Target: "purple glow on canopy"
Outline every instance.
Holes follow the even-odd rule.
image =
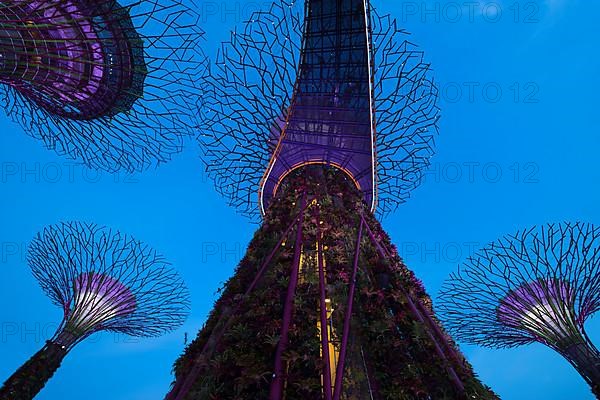
[[[82,337],[103,328],[103,325],[115,319],[126,317],[134,313],[136,309],[136,299],[129,289],[118,281],[106,275],[93,272],[86,272],[77,277],[74,283],[74,298],[67,315],[66,331],[77,337]]]
[[[94,272],[86,272],[79,275],[73,282],[73,297],[71,301],[63,306],[65,311],[64,330],[60,328],[55,341],[65,347],[69,347],[93,333],[104,328],[106,324],[117,319],[131,316],[137,309],[136,298],[130,289],[117,280],[107,275]]]
[[[134,312],[136,308],[136,299],[129,289],[118,281],[109,276],[92,272],[88,272],[80,275],[75,282],[75,289],[76,297],[84,297],[91,294],[95,296],[108,307],[112,307],[116,316],[126,315]]]
[[[96,93],[99,88],[104,72],[102,67],[103,57],[100,40],[93,27],[80,8],[72,2],[63,2],[64,12],[72,17],[74,26],[61,25],[59,8],[60,4],[53,5],[46,2],[29,2],[25,0],[19,0],[33,13],[37,9],[44,9],[43,15],[50,21],[56,20],[56,28],[54,32],[66,43],[70,43],[64,49],[67,55],[66,59],[58,61],[65,64],[65,69],[77,72],[83,76],[85,65],[77,60],[84,59],[89,56],[89,60],[92,64],[92,77],[96,79],[74,81],[75,76],[65,77],[65,82],[58,81],[53,83],[54,87],[59,90],[58,94],[64,101],[71,102],[75,100],[84,100]],[[79,34],[83,34],[83,38],[79,42],[69,42]],[[78,83],[85,86],[79,88]]]
[[[343,170],[355,180],[363,193],[365,202],[374,209],[375,203],[374,159],[375,133],[373,106],[372,69],[367,7],[363,0],[352,0],[344,2],[309,2],[306,19],[305,39],[293,101],[289,113],[278,138],[279,142],[271,159],[271,163],[263,178],[260,201],[262,210],[266,209],[280,182],[291,170],[307,164],[318,163],[335,166]],[[335,25],[338,20],[344,21],[343,27]]]
[[[600,400],[600,353],[590,339],[585,329],[584,322],[597,309],[600,287],[597,283],[600,229],[591,224],[577,222],[555,223],[527,228],[498,239],[468,258],[467,262],[442,286],[441,314],[450,330],[456,337],[469,343],[498,348],[514,347],[538,342],[551,348],[571,363],[591,388],[596,397]]]
[[[10,85],[39,106],[51,113],[64,117],[84,120],[106,115],[110,116],[129,109],[142,94],[144,77],[146,70],[141,42],[126,11],[115,1],[106,0],[95,2],[61,0],[39,1],[18,0],[0,10],[0,53],[3,63],[0,73],[0,81]]]
[[[270,9],[254,13],[242,31],[233,32],[230,41],[224,42],[217,56],[211,76],[204,116],[205,133],[199,136],[208,175],[214,180],[217,191],[244,214],[254,218],[263,215],[286,177],[307,165],[317,164],[342,170],[361,192],[363,200],[370,209],[382,216],[394,211],[422,181],[422,170],[430,164],[439,116],[437,104],[438,92],[423,54],[409,39],[399,23],[388,15],[379,15],[366,0],[326,1],[300,1],[276,0]]]
[[[497,312],[497,316],[500,321],[510,327],[518,329],[524,329],[537,335],[542,331],[562,332],[562,322],[570,316],[569,303],[571,292],[567,283],[555,280],[540,280],[524,284],[512,291],[502,300]]]

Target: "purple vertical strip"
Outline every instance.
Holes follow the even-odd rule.
[[[280,248],[290,232],[295,225],[300,224],[301,229],[302,219],[307,206],[306,198],[303,198],[300,210],[292,223],[288,227],[285,232],[280,239],[277,244],[264,262],[255,278],[245,293],[245,297],[253,290],[263,276],[266,269],[271,262],[273,258]]]
[[[412,313],[416,316],[419,322],[425,325],[425,330],[433,343],[437,354],[446,364],[446,369],[455,387],[460,393],[464,393],[465,391],[464,385],[449,362],[438,341],[434,336],[431,331],[423,316],[417,309],[413,301],[412,297],[404,293],[407,299],[410,308]]]
[[[417,301],[417,306],[425,317],[429,325],[433,330],[436,335],[441,342],[446,352],[461,368],[464,362],[464,358],[461,357],[456,349],[449,345],[445,335],[436,321],[434,321],[432,316],[421,301]]]
[[[281,400],[282,398],[284,380],[283,379],[283,354],[287,347],[289,339],[289,331],[292,319],[295,293],[298,282],[300,261],[302,248],[303,228],[304,213],[301,213],[298,219],[297,233],[294,248],[294,253],[293,264],[285,302],[282,321],[281,336],[276,350],[273,379],[271,384],[269,400]],[[306,193],[304,193],[301,208],[304,209],[306,202]]]
[[[332,394],[331,369],[329,349],[328,327],[328,323],[326,303],[326,287],[324,266],[323,253],[322,234],[320,224],[320,208],[316,206],[317,241],[318,245],[317,251],[319,280],[320,302],[321,343],[322,350],[323,372],[323,384],[324,400],[332,400]]]
[[[384,259],[388,259],[389,258],[389,254],[387,252],[381,245],[377,240],[374,235],[368,224],[364,218],[364,217],[361,213],[360,217],[366,228],[367,232],[367,233],[373,245],[375,246],[378,253],[380,257]]]
[[[352,277],[348,296],[348,300],[344,322],[342,341],[340,351],[339,359],[337,367],[335,384],[333,396],[333,400],[339,400],[341,395],[343,375],[344,373],[345,361],[347,350],[347,345],[349,337],[354,296],[356,285],[357,274],[360,251],[360,245],[362,237],[362,233],[365,220],[361,219],[358,231],[354,257]]]
[[[432,328],[430,324],[435,324],[431,319],[429,325],[423,315],[417,308],[411,295],[400,288],[407,301],[412,314],[416,317],[419,322],[425,325],[425,330],[433,343],[437,354],[445,362],[447,371],[455,387],[460,393],[464,393],[465,391],[464,385],[449,362],[447,357],[435,336],[433,334],[431,330]],[[366,226],[367,232],[370,239],[376,248],[381,258],[387,259],[388,257],[385,251],[379,242],[378,242],[363,216],[361,214],[361,220]],[[430,319],[429,312],[424,314]],[[446,343],[445,338],[441,342]],[[441,335],[441,330],[438,331]]]
[[[302,216],[307,207],[306,202],[304,202],[299,212],[287,228],[278,242],[262,264],[256,276],[253,281],[244,293],[244,297],[247,297],[254,289],[264,274],[267,268],[270,264],[273,258],[277,253],[290,232],[298,223],[298,219]],[[165,398],[165,400],[183,400],[195,382],[201,370],[197,362],[185,377],[177,381],[172,389]],[[218,332],[214,341],[209,338],[201,350],[200,355],[205,354],[209,343],[218,342],[230,325],[231,319],[229,319]],[[226,318],[238,311],[242,302],[239,302],[238,305],[231,314],[222,314],[217,326]]]
[[[452,359],[459,365],[462,366],[465,360],[459,356],[457,351],[447,343],[446,337],[441,330],[439,326],[433,319],[430,313],[426,309],[422,302],[418,298],[415,305],[411,295],[409,299],[409,306],[412,304],[414,308],[412,308],[413,314],[420,319],[424,319],[424,321],[437,337],[437,344],[442,343],[442,346],[445,351],[445,354],[449,354]],[[369,236],[376,247],[381,258],[390,258],[390,252],[382,246],[377,240],[365,220],[363,214],[361,216],[367,228]],[[408,299],[409,293],[403,293]]]

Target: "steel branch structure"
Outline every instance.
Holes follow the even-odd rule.
[[[94,225],[74,222],[48,227],[30,245],[28,259],[33,274],[52,302],[63,309],[63,320],[56,333],[43,348],[9,378],[0,389],[0,399],[31,399],[40,391],[59,367],[63,359],[76,344],[98,331],[111,331],[139,337],[150,337],[159,336],[180,326],[187,316],[189,302],[187,290],[182,280],[163,258],[146,245],[129,236]]]
[[[600,228],[585,223],[562,223],[530,228],[505,237],[487,246],[470,258],[457,273],[453,274],[445,284],[441,295],[442,303],[440,308],[449,329],[464,341],[490,347],[512,347],[537,342],[543,343],[559,353],[571,363],[591,386],[596,396],[600,396],[600,353],[589,340],[584,327],[585,321],[600,308]]]
[[[245,214],[256,216],[259,209],[263,215],[282,181],[289,172],[308,164],[326,164],[343,170],[353,179],[371,210],[383,215],[395,210],[420,182],[421,170],[429,164],[439,113],[436,103],[438,94],[429,65],[424,62],[423,55],[391,16],[379,16],[366,1],[318,1],[310,2],[277,0],[269,11],[254,13],[242,32],[234,32],[230,42],[224,43],[217,57],[206,102],[205,134],[201,138],[208,175],[213,177],[218,191]]]
[[[367,0],[310,0],[288,3],[277,0],[269,11],[254,14],[242,33],[237,32],[221,47],[211,81],[204,136],[200,136],[208,173],[214,178],[218,190],[245,214],[263,215],[262,223],[233,277],[227,283],[205,325],[175,365],[175,379],[166,400],[252,399],[287,400],[315,399],[332,400],[367,399],[497,399],[496,395],[479,381],[467,361],[439,325],[424,288],[404,264],[374,215],[393,210],[419,182],[420,173],[431,155],[438,114],[437,91],[422,56],[390,17],[378,17]]]
[[[193,4],[186,5],[178,0],[145,0],[123,5],[114,0],[1,0],[0,5],[0,103],[10,117],[21,125],[26,133],[43,141],[47,147],[81,161],[89,167],[110,171],[124,170],[128,172],[139,171],[167,160],[182,147],[183,137],[193,134],[198,125],[196,115],[201,99],[203,79],[206,71],[206,61],[200,49],[202,32],[198,27],[198,15]]]

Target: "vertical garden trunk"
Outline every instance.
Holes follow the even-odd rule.
[[[234,276],[226,284],[206,324],[175,365],[176,381],[168,399],[208,400],[213,399],[267,399],[276,384],[277,399],[296,400],[337,398],[346,400],[393,399],[497,399],[495,395],[476,378],[471,368],[434,319],[430,301],[421,284],[403,264],[387,236],[361,199],[360,193],[345,173],[330,167],[313,165],[304,167],[288,175],[282,183]],[[205,349],[208,342],[214,350],[207,360]],[[301,231],[290,228],[295,221]],[[324,387],[333,392],[325,396]],[[304,195],[308,206],[302,207]],[[188,389],[182,382],[192,382]]]
[[[44,387],[49,380],[60,366],[62,361],[67,354],[67,350],[61,345],[48,341],[45,346],[34,355],[11,376],[4,384],[0,390],[0,400],[29,400],[34,398]]]
[[[575,338],[571,340],[572,344],[566,347],[565,345],[566,351],[559,351],[573,365],[582,377],[590,386],[592,391],[598,400],[600,397],[600,353],[584,332],[580,337]]]

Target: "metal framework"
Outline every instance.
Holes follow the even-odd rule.
[[[0,103],[10,117],[21,125],[26,133],[43,141],[47,147],[81,161],[89,167],[110,171],[139,171],[167,160],[182,147],[183,137],[191,135],[197,127],[197,109],[200,105],[203,81],[206,70],[206,61],[200,49],[202,32],[199,27],[195,4],[186,4],[178,0],[144,0],[123,5],[114,0],[1,0],[0,8]]]
[[[470,258],[460,270],[452,275],[443,287],[440,311],[450,331],[464,341],[490,347],[512,347],[537,342],[543,343],[559,353],[571,363],[591,386],[596,396],[600,396],[600,354],[588,338],[584,326],[586,320],[600,308],[600,228],[585,223],[562,223],[530,228],[505,237],[489,245]]]
[[[277,0],[268,11],[254,13],[242,32],[234,32],[229,42],[223,44],[217,58],[207,94],[204,135],[200,136],[208,174],[214,179],[217,190],[245,215],[256,216],[257,208],[263,214],[282,181],[291,171],[308,164],[332,165],[346,172],[363,194],[364,201],[381,215],[391,212],[408,197],[410,191],[420,183],[421,170],[429,164],[438,119],[437,94],[430,68],[423,60],[423,55],[389,16],[379,16],[365,0],[288,2]]]
[[[0,398],[33,398],[41,389],[58,368],[62,360],[75,345],[96,332],[111,331],[139,337],[152,337],[159,336],[180,326],[187,317],[189,305],[189,295],[181,278],[155,250],[129,236],[96,225],[73,222],[48,227],[34,239],[29,248],[28,261],[33,274],[52,302],[63,309],[63,320],[56,333],[41,350],[7,380],[0,390]]]
[[[497,399],[494,393],[482,384],[433,316],[428,295],[400,259],[372,213],[385,214],[395,209],[420,182],[421,170],[428,165],[438,124],[437,91],[422,55],[390,16],[377,16],[367,0],[276,0],[269,11],[254,13],[241,32],[233,32],[231,40],[222,45],[211,74],[200,141],[208,174],[228,201],[249,216],[263,215],[263,221],[234,277],[227,284],[207,322],[174,367],[176,378],[166,400],[225,398],[305,398],[325,400],[403,398]]]

